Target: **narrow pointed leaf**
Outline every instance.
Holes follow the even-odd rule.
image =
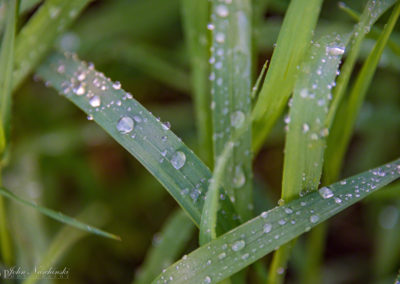
[[[118,82],[113,82],[101,73],[96,71],[93,66],[78,60],[75,56],[56,53],[46,59],[45,63],[37,70],[39,75],[61,93],[84,111],[130,153],[136,157],[146,168],[168,191],[188,214],[198,227],[205,198],[211,176],[211,172],[193,152],[171,131],[168,123],[162,123],[134,99],[131,94],[124,92]],[[229,200],[225,199],[221,204],[218,229],[222,232],[234,227],[237,223],[233,207]]]
[[[283,206],[277,207],[241,225],[194,251],[167,269],[152,282],[154,283],[165,283],[172,278],[174,283],[217,283],[259,259],[282,245],[295,238],[369,195],[375,191],[400,178],[400,158],[398,160],[330,185],[329,190],[333,193],[328,195],[314,191]]]

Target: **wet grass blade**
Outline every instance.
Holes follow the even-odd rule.
[[[124,92],[118,82],[113,82],[101,73],[96,71],[93,66],[79,60],[75,56],[56,53],[46,59],[45,63],[39,68],[38,73],[44,80],[79,107],[107,132],[130,153],[138,159],[144,166],[167,190],[187,213],[197,226],[199,226],[205,197],[211,176],[211,172],[203,163],[170,129],[169,123],[162,123],[134,99],[131,94]],[[224,232],[234,227],[237,223],[232,205],[228,199],[221,201],[217,231]]]
[[[175,261],[184,248],[184,247],[194,231],[194,225],[185,213],[181,210],[177,210],[165,223],[161,232],[159,235],[159,240],[148,252],[145,260],[143,264],[139,269],[136,278],[133,282],[133,284],[146,284],[151,282],[162,270],[166,268]]]
[[[341,69],[341,73],[338,78],[336,86],[333,92],[333,100],[328,114],[327,127],[330,129],[334,120],[337,111],[342,101],[346,91],[350,78],[352,72],[361,48],[361,44],[366,34],[370,31],[372,26],[380,17],[388,9],[397,1],[393,0],[378,0],[380,1],[370,0],[366,5],[359,22],[354,28],[350,46],[350,50],[347,55],[345,63]]]
[[[252,40],[251,33],[252,29],[251,8],[250,0],[236,0],[231,3],[215,0],[213,4],[211,17],[212,43],[210,63],[211,67],[210,79],[211,83],[212,107],[214,163],[216,162],[233,136],[234,131],[241,127],[251,111],[251,87]],[[251,141],[251,128],[247,127],[245,132],[233,146],[232,155],[228,159],[224,175],[223,184],[236,209],[242,221],[248,220],[252,214],[252,164]]]
[[[209,2],[201,0],[181,0],[183,24],[186,42],[191,61],[191,74],[192,86],[196,115],[197,130],[199,142],[200,156],[207,165],[211,166],[213,161],[212,144],[212,127],[210,106],[211,98],[209,92],[210,85],[208,80],[209,72],[208,60],[209,58],[209,35],[207,30],[207,26],[209,19]]]
[[[77,17],[88,4],[92,0],[71,0],[67,1],[61,0],[47,0],[39,9],[22,29],[19,33],[15,45],[15,56],[13,78],[13,90],[15,90],[22,82],[37,66],[52,47],[57,36],[61,34]]]
[[[60,212],[57,212],[47,208],[38,205],[27,200],[21,198],[10,191],[0,186],[0,194],[14,201],[24,205],[29,206],[37,210],[43,214],[53,219],[58,221],[69,225],[81,230],[94,234],[104,237],[109,238],[116,240],[120,240],[120,237],[91,226],[83,223],[75,219],[65,215]]]
[[[400,178],[400,159],[393,162],[365,172],[337,183],[330,185],[328,189],[331,193],[327,195],[325,190],[320,193],[315,191],[282,206],[277,207],[239,226],[196,250],[171,266],[155,279],[152,283],[162,283],[172,278],[175,283],[217,283],[259,259],[270,252],[314,227],[388,184]]]
[[[334,85],[340,62],[345,50],[348,37],[336,35],[329,35],[323,37],[312,45],[303,62],[295,86],[290,108],[289,116],[285,119],[287,123],[283,176],[281,201],[286,202],[295,199],[300,195],[317,189],[321,178],[324,153],[328,131],[325,125],[330,101],[332,97],[331,90]],[[276,252],[271,266],[268,283],[282,283],[285,274],[281,271],[286,267],[291,245],[284,245]]]
[[[272,56],[269,68],[257,101],[254,107],[252,115],[254,121],[253,144],[253,149],[257,152],[261,147],[266,137],[282,112],[293,89],[297,72],[297,68],[309,46],[312,35],[312,32],[315,28],[322,2],[321,0],[293,0],[290,4],[285,16],[278,38],[276,47]]]
[[[3,165],[5,162],[5,158],[8,145],[10,126],[12,87],[12,73],[14,61],[14,45],[16,30],[19,1],[15,0],[7,0],[2,2],[6,9],[5,30],[1,44],[0,59],[0,160]],[[7,220],[3,197],[0,197],[0,233],[1,251],[3,259],[6,264],[10,265],[12,261],[11,243],[7,226]],[[1,184],[1,176],[0,178],[0,186]]]
[[[365,62],[349,94],[349,96],[338,113],[332,126],[331,134],[328,140],[328,146],[325,158],[328,161],[325,165],[325,172],[326,170],[328,180],[336,179],[339,174],[344,155],[345,155],[353,130],[355,122],[374,74],[378,65],[380,58],[392,31],[396,23],[400,13],[400,4],[397,3],[381,35],[377,41],[372,51]]]
[[[88,231],[78,230],[76,228],[69,226],[63,226],[45,250],[42,258],[36,266],[42,271],[47,271],[57,264],[64,255],[68,253],[77,242],[83,238],[89,235]],[[92,204],[81,213],[77,218],[96,225],[97,226],[103,226],[107,221],[107,208],[100,204]],[[34,270],[24,282],[23,280],[22,284],[33,284],[40,280],[41,275]]]

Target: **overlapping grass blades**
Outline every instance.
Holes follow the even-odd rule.
[[[315,191],[282,206],[277,207],[239,226],[196,250],[171,266],[155,279],[152,283],[165,283],[172,279],[174,283],[215,283],[226,278],[277,248],[345,209],[353,204],[400,177],[400,159],[344,180],[329,186],[329,195],[325,191],[319,192]]]
[[[297,67],[300,63],[310,43],[312,32],[315,28],[322,2],[321,0],[293,0],[290,4],[285,16],[281,29],[265,80],[252,114],[254,122],[253,143],[253,149],[257,152],[261,147],[266,137],[278,118],[281,114],[286,104],[293,89],[297,72]]]
[[[195,224],[199,226],[205,197],[211,176],[211,172],[201,161],[170,129],[169,123],[162,123],[135,100],[132,95],[122,90],[119,82],[112,82],[101,73],[97,72],[92,65],[88,65],[70,54],[64,55],[56,53],[48,57],[46,61],[38,70],[38,74],[49,84],[87,113],[87,115],[107,131],[112,137],[141,162],[168,191],[188,214]],[[221,200],[217,230],[223,232],[234,227],[237,223],[237,218],[229,199]]]

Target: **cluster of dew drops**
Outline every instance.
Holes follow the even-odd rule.
[[[325,200],[329,203],[328,207],[332,210],[332,206],[341,206],[345,207],[355,202],[367,194],[375,189],[384,178],[397,179],[400,175],[400,160],[393,162],[372,170],[368,173],[341,181],[336,184],[329,187],[326,186],[319,189],[317,196],[321,200]],[[243,249],[247,246],[248,235],[258,232],[255,230],[242,235],[230,244],[225,243],[221,244],[216,244],[213,248],[210,244],[206,247],[215,257],[209,259],[200,264],[196,261],[192,262],[190,255],[184,255],[181,261],[175,265],[174,270],[178,271],[182,268],[182,272],[193,269],[193,265],[197,267],[200,266],[204,268],[210,265],[215,261],[222,261],[229,256],[234,258],[235,265],[240,261],[247,261],[251,256],[248,250],[243,253]],[[255,239],[259,243],[258,248],[254,248],[250,251],[255,254],[259,249],[262,250],[267,242],[271,243],[273,239],[278,240],[283,234],[280,229],[279,232],[274,230],[285,225],[296,225],[295,218],[289,219],[282,217],[273,224],[268,219],[272,213],[271,211],[265,211],[258,217],[262,220],[261,234],[264,234],[268,239],[261,237]],[[282,210],[286,216],[300,215],[306,211],[310,213],[308,219],[310,225],[304,229],[308,231],[319,222],[323,221],[319,215],[309,207],[313,205],[313,200],[305,201],[299,201],[299,205],[287,206],[281,206],[279,210]],[[222,271],[231,269],[231,266],[224,266],[213,276],[212,274],[204,277],[203,283],[211,283],[214,276],[223,276]],[[168,270],[163,270],[163,274],[157,283],[173,283],[174,278],[165,274]],[[343,190],[337,191],[337,187],[346,187],[352,190],[346,190],[343,194]],[[284,268],[277,268],[277,273],[280,274],[284,272]],[[185,272],[182,276],[187,281]],[[229,253],[228,249],[233,251]]]
[[[87,120],[93,120],[93,113],[100,112],[108,108],[114,107],[121,109],[125,101],[134,99],[132,94],[126,92],[121,89],[121,83],[117,81],[113,82],[102,73],[95,70],[93,63],[81,63],[71,77],[67,75],[67,66],[62,59],[60,60],[55,68],[57,73],[67,79],[61,85],[63,94],[67,96],[74,96],[87,98],[87,102],[90,107],[86,109],[89,114]],[[133,113],[131,105],[126,108],[127,114],[122,115],[115,123],[115,127],[121,135],[129,135],[132,139],[136,138],[135,128],[137,124],[144,123],[148,120],[143,114],[143,110],[137,113]],[[173,153],[170,159],[170,163],[176,170],[180,170],[186,163],[186,156],[184,152],[178,150]],[[115,101],[113,100],[106,103],[103,101],[109,100],[105,92],[111,88],[114,91],[120,91],[122,95],[121,98]],[[161,123],[163,131],[167,131],[171,128],[169,122]],[[160,150],[161,157],[160,162],[166,157],[168,149]],[[77,61],[77,57],[75,54],[65,53],[66,58],[70,57]],[[161,141],[166,142],[168,139],[168,135],[161,136]],[[146,135],[142,139],[147,140]]]

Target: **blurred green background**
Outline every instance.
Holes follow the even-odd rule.
[[[105,229],[122,237],[122,243],[91,235],[87,236],[68,249],[56,267],[68,267],[70,271],[70,283],[130,283],[143,261],[149,248],[160,241],[157,233],[177,205],[156,180],[129,154],[77,108],[54,91],[31,78],[24,83],[15,94],[13,106],[12,149],[9,165],[4,174],[4,184],[22,196],[75,217],[92,204],[97,204],[97,218],[103,220]],[[80,58],[94,63],[97,69],[113,80],[121,82],[123,87],[156,116],[171,123],[172,129],[196,153],[197,143],[193,103],[191,93],[189,60],[185,45],[179,0],[100,0],[92,2],[67,33],[59,38],[56,45],[58,49],[77,52]],[[324,262],[324,283],[392,283],[395,271],[400,265],[400,188],[398,183],[334,217],[330,224]],[[367,100],[363,107],[343,170],[344,177],[376,166],[400,156],[400,51],[387,48],[369,91]],[[18,261],[29,267],[38,260],[62,225],[45,217],[39,216],[34,210],[7,202],[9,220]],[[282,118],[255,161],[254,167],[257,186],[257,211],[274,207],[280,194],[284,139]],[[261,24],[257,38],[258,72],[266,59],[270,58],[283,16],[289,1],[258,1],[269,2],[266,10],[261,12]],[[325,1],[316,34],[326,31],[350,31],[355,22],[347,14],[339,9],[336,1]],[[303,243],[300,239],[288,273],[289,283],[301,268]],[[361,59],[366,58],[375,40],[369,37],[364,44]],[[194,233],[182,254],[197,247],[197,237]],[[361,11],[366,1],[346,1],[354,10]],[[398,24],[392,38],[394,46],[400,47],[400,28]],[[22,16],[27,21],[36,7]],[[377,25],[382,27],[387,15]],[[266,266],[269,259],[268,255],[264,260]],[[66,283],[65,279],[54,283]]]

